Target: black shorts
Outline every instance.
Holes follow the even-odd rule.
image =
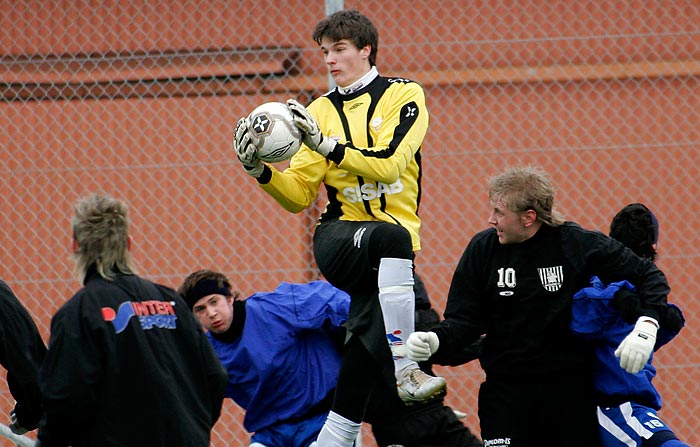
[[[520,379],[516,381],[487,379],[481,386],[479,393],[479,416],[482,436],[485,446],[496,447],[532,447],[546,445],[555,445],[559,447],[595,447],[600,445],[597,426],[596,409],[589,377],[582,375],[565,379],[539,380],[530,380]]]
[[[334,220],[323,223],[316,227],[313,238],[314,257],[321,272],[330,283],[354,297],[354,295],[370,293],[378,288],[377,278],[379,263],[382,257],[413,259],[413,254],[410,235],[406,229],[398,225],[385,222],[359,222]]]

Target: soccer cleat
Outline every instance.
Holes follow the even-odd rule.
[[[400,380],[397,384],[397,389],[399,397],[406,403],[414,402],[418,402],[430,399],[436,396],[445,390],[446,386],[445,378],[432,376],[427,374],[418,368],[413,368],[404,372]]]

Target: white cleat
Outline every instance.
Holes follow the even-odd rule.
[[[444,378],[432,376],[427,374],[418,368],[413,368],[404,372],[400,380],[397,384],[397,389],[399,397],[406,403],[425,401],[436,396],[444,391],[446,387],[446,382]]]

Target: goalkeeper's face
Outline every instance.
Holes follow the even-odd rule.
[[[343,39],[335,41],[327,37],[323,37],[320,43],[320,47],[324,56],[325,62],[331,75],[338,86],[343,87],[348,87],[370,71],[371,67],[369,60],[372,47],[368,45],[362,48],[357,48],[350,39]]]
[[[233,318],[233,297],[219,294],[212,294],[202,298],[195,303],[193,307],[193,312],[200,322],[204,329],[219,334],[224,333],[230,328]]]

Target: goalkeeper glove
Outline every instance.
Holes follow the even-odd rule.
[[[428,332],[414,332],[410,334],[406,342],[407,355],[411,359],[418,362],[426,361],[439,349],[439,340],[436,333],[430,331]]]
[[[294,99],[288,99],[287,105],[294,119],[295,126],[302,132],[304,144],[312,150],[317,152],[327,158],[329,154],[333,151],[337,143],[332,139],[324,136],[321,132],[318,124],[316,120],[308,111],[304,106]]]
[[[247,174],[251,175],[252,177],[257,178],[263,173],[264,164],[257,156],[257,151],[248,127],[248,121],[246,117],[239,119],[236,126],[233,144],[237,157],[243,166]]]
[[[657,321],[651,317],[641,316],[638,319],[632,331],[625,338],[618,347],[615,352],[615,356],[620,359],[620,366],[629,373],[634,374],[640,372],[652,354],[655,345],[656,335],[659,326]]]
[[[12,432],[17,435],[22,435],[26,434],[29,430],[25,428],[20,425],[17,417],[15,409],[10,410],[10,421],[9,427]]]

